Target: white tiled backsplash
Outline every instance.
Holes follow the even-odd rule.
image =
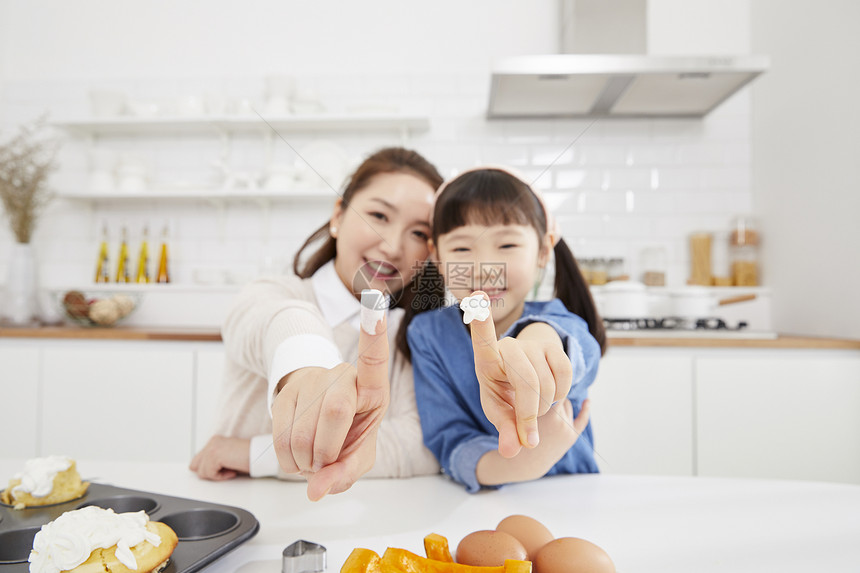
[[[326,132],[284,136],[289,144],[275,138],[275,158],[293,163],[296,153],[315,140],[329,140],[342,147],[355,161],[381,146],[399,144],[415,148],[436,164],[445,177],[480,163],[514,165],[543,190],[558,219],[565,238],[578,257],[623,256],[633,277],[638,278],[640,253],[645,247],[662,246],[667,250],[669,285],[683,285],[688,275],[687,235],[694,231],[727,231],[733,216],[753,211],[750,177],[750,97],[745,89],[703,119],[603,120],[485,120],[489,81],[488,76],[416,75],[296,77],[297,84],[314,89],[330,111],[357,104],[379,104],[430,117],[430,130],[403,139],[392,133]],[[108,222],[111,238],[111,256],[115,262],[120,225],[128,224],[133,265],[144,224],[150,225],[150,257],[156,257],[160,228],[169,223],[173,282],[188,284],[219,269],[228,269],[236,282],[264,271],[287,268],[304,238],[327,218],[337,194],[321,183],[319,199],[273,203],[268,207],[252,202],[228,202],[222,206],[205,201],[84,202],[55,200],[39,223],[35,238],[42,285],[86,285],[92,280],[102,221]],[[130,98],[174,97],[189,94],[221,93],[229,97],[249,97],[259,102],[263,92],[263,77],[244,80],[132,80],[125,82],[8,82],[0,91],[0,120],[5,130],[48,109],[53,119],[88,116],[90,88],[120,89]],[[116,151],[136,153],[147,161],[156,180],[217,181],[212,161],[217,160],[222,146],[217,137],[178,135],[174,137],[125,137],[95,142]],[[58,189],[85,186],[88,168],[87,143],[82,139],[68,139],[60,154],[61,166],[54,180]],[[263,171],[265,150],[259,137],[245,136],[233,141],[235,167]],[[5,269],[12,237],[5,223],[0,228],[0,272]]]

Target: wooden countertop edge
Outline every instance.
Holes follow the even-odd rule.
[[[0,328],[0,338],[30,338],[53,339],[98,340],[143,340],[166,341],[207,341],[221,342],[220,329],[164,328],[143,328],[127,327],[105,328],[86,328],[70,326],[47,326],[28,328]]]
[[[20,339],[25,338],[90,340],[141,340],[164,341],[221,342],[220,330],[212,328],[191,329],[187,328],[141,328],[127,327],[105,328],[85,328],[69,326],[48,326],[29,328],[12,328],[0,327],[0,338]],[[671,337],[659,338],[627,338],[619,337],[609,339],[609,347],[664,347],[709,348],[762,348],[805,349],[829,349],[860,350],[860,340],[797,336],[780,336],[774,339],[676,338]]]
[[[797,336],[779,336],[778,338],[772,339],[676,338],[611,338],[608,342],[608,347],[675,347],[698,348],[763,348],[786,349],[821,349],[860,350],[860,340],[840,339]]]

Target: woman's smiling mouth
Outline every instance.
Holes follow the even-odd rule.
[[[397,268],[391,264],[381,261],[371,261],[365,260],[365,264],[364,267],[370,272],[371,278],[376,278],[386,280],[399,276]]]

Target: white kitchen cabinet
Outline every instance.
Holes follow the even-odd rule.
[[[692,391],[693,357],[682,352],[653,352],[610,348],[601,362],[597,378],[589,393],[592,406],[591,418],[595,440],[596,459],[602,472],[614,474],[690,475],[694,473],[694,457],[692,406],[693,402]]]
[[[816,480],[860,483],[860,351],[848,350],[732,348],[620,347],[609,347],[590,392],[597,462],[604,474],[688,475]],[[0,430],[8,437],[3,450],[16,457],[57,454],[90,459],[187,462],[211,437],[219,400],[225,359],[221,342],[78,340],[0,338],[0,390],[4,404],[15,404],[0,417]]]
[[[42,427],[39,450],[42,455],[63,454],[77,458],[148,461],[187,461],[191,450],[192,418],[193,352],[181,344],[150,342],[88,341],[64,341],[46,345],[42,351]]]
[[[2,451],[6,457],[29,457],[36,451],[40,433],[39,429],[40,415],[39,398],[40,394],[39,379],[39,352],[36,348],[16,342],[0,347],[0,400],[3,406],[3,412],[0,416],[0,436],[4,437]]]
[[[195,430],[193,441],[195,452],[199,451],[206,443],[213,433],[219,401],[224,368],[224,358],[223,345],[219,343],[214,343],[196,352],[195,392],[194,407],[194,426]]]
[[[699,475],[834,481],[860,484],[860,353],[817,350],[781,350],[739,353],[723,356],[698,358],[696,362],[696,407]]]

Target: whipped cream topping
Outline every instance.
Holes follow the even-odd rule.
[[[490,304],[488,300],[481,295],[463,297],[459,308],[464,311],[463,322],[468,325],[474,320],[483,321],[489,317],[490,313]]]
[[[21,480],[20,484],[12,488],[12,495],[22,492],[28,493],[34,497],[45,497],[52,491],[54,479],[59,472],[67,470],[71,466],[72,460],[64,456],[50,456],[41,458],[33,458],[26,461],[23,472],[17,474],[13,477]]]
[[[149,518],[144,511],[117,514],[111,509],[105,509],[95,506],[87,506],[82,509],[66,512],[52,522],[44,525],[34,538],[33,548],[29,557],[29,573],[56,573],[73,569],[88,559],[93,550],[100,548],[109,548],[116,545],[116,556],[121,563],[132,570],[137,570],[137,562],[130,548],[148,540],[154,547],[161,544],[161,537],[145,528]]]

